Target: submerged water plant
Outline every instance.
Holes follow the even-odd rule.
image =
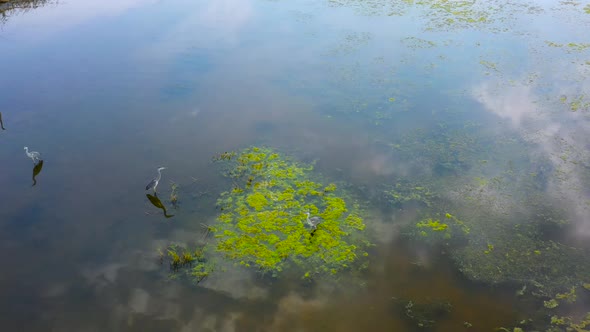
[[[403,314],[404,319],[412,323],[412,325],[422,328],[429,328],[435,326],[436,322],[447,317],[451,312],[453,307],[451,303],[448,301],[440,299],[426,299],[418,302],[410,300],[396,299],[395,302],[398,308]],[[467,327],[467,324],[471,327],[471,324],[465,322],[464,326]]]
[[[178,206],[178,186],[176,183],[172,183],[171,186],[171,191],[169,199],[174,208],[177,208]]]
[[[427,217],[417,222],[414,229],[410,229],[408,233],[413,234],[418,233],[418,238],[421,238],[427,242],[435,242],[439,240],[449,240],[455,236],[455,240],[463,238],[469,234],[470,230],[468,226],[466,226],[464,222],[453,215],[449,213],[445,213],[443,218],[439,218]]]
[[[311,174],[312,166],[301,164],[281,155],[269,148],[252,147],[242,151],[231,158],[218,158],[218,161],[227,162],[226,175],[232,179],[234,188],[221,194],[218,202],[221,212],[212,230],[217,241],[216,249],[226,257],[245,267],[255,267],[264,272],[269,272],[275,275],[290,266],[296,266],[304,270],[306,278],[318,274],[335,274],[350,267],[368,254],[364,250],[368,243],[364,233],[365,225],[358,206],[340,192],[335,184],[324,185],[313,180]],[[313,231],[307,227],[307,212],[314,216],[319,216],[323,221]]]
[[[190,250],[183,246],[172,244],[166,250],[167,255],[160,249],[158,252],[159,260],[161,264],[167,260],[171,273],[169,276],[171,279],[175,279],[182,275],[187,275],[197,283],[201,281],[208,276],[212,272],[214,267],[212,263],[205,257],[204,253],[205,247],[198,247],[194,250]]]

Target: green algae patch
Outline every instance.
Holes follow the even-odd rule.
[[[220,195],[218,206],[221,212],[212,228],[216,243],[216,250],[229,259],[245,267],[252,267],[275,275],[290,267],[298,267],[305,271],[304,277],[309,278],[318,274],[334,274],[354,266],[367,256],[364,249],[369,245],[364,233],[365,225],[358,206],[333,184],[321,184],[312,177],[313,166],[301,164],[268,148],[251,147],[227,158],[216,159],[225,165],[225,175],[232,179],[234,187]],[[307,221],[309,211],[310,218],[321,217],[321,222],[314,227],[310,226]]]
[[[586,110],[590,109],[590,100],[589,102],[585,95],[578,95],[578,96],[571,98],[570,97],[569,101],[567,96],[561,96],[559,100],[560,100],[561,103],[568,105],[569,109],[573,112],[577,112],[578,110],[582,110],[586,111]]]
[[[197,284],[209,276],[214,271],[214,265],[206,256],[206,246],[198,246],[192,249],[182,245],[176,244],[170,244],[166,249],[158,249],[159,261],[161,265],[168,265],[170,270],[169,279],[177,279],[183,276],[187,276],[190,280],[194,280]]]
[[[448,225],[444,223],[442,223],[438,220],[434,220],[430,218],[426,219],[426,220],[418,222],[417,225],[418,228],[426,228],[436,232],[441,231],[445,231],[448,229]]]
[[[416,223],[415,228],[412,233],[418,232],[419,237],[429,240],[448,240],[452,238],[458,239],[464,237],[469,234],[470,230],[465,224],[464,222],[449,213],[445,213],[443,218],[436,218],[428,217],[423,219]],[[493,247],[488,250],[493,250]]]
[[[566,44],[562,44],[549,41],[545,41],[548,47],[563,48],[569,53],[577,52],[581,52],[585,51],[590,48],[590,43],[575,43],[571,42]]]

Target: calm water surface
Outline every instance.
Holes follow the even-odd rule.
[[[551,327],[549,316],[560,315],[578,323],[590,309],[583,273],[590,264],[567,251],[561,256],[544,256],[552,245],[572,248],[584,258],[588,249],[590,193],[590,40],[587,30],[590,20],[583,3],[547,1],[514,4],[497,0],[482,6],[456,1],[305,1],[227,0],[182,1],[108,0],[95,3],[76,2],[50,3],[27,12],[11,11],[0,29],[0,109],[5,130],[0,130],[0,322],[2,331],[489,331],[499,327],[545,330]],[[213,224],[218,214],[215,203],[219,194],[232,186],[211,160],[216,153],[266,145],[305,163],[316,161],[314,172],[349,189],[365,207],[367,231],[371,238],[370,264],[353,286],[327,278],[304,284],[297,274],[271,278],[232,265],[197,284],[170,277],[168,266],[159,264],[157,250],[173,243],[190,243],[203,238],[203,224]],[[418,198],[398,202],[388,193],[400,182],[414,187],[427,186],[443,198],[437,210],[458,216],[472,229],[458,249],[447,237],[432,242],[407,235],[433,206]],[[453,310],[435,316],[434,327],[420,327],[406,312],[408,303],[450,303]],[[167,166],[158,189],[170,219],[148,201],[144,188],[159,166]],[[542,302],[576,287],[577,300],[549,310]],[[41,152],[44,162],[32,185],[33,164],[23,151],[23,146]],[[177,209],[169,201],[172,181],[179,186]],[[553,273],[533,271],[537,254]],[[534,258],[512,261],[513,254],[524,251]],[[578,269],[567,282],[555,281],[572,269]],[[506,238],[526,227],[525,237]],[[566,325],[552,327],[566,331]]]

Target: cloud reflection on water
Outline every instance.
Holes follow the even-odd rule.
[[[253,5],[250,0],[219,0],[217,1],[208,1],[204,4],[200,3],[196,4],[192,2],[186,4],[186,10],[184,15],[167,29],[144,53],[149,57],[164,58],[181,54],[188,50],[195,49],[222,48],[235,46],[241,39],[240,35],[245,26],[252,20],[254,13]]]
[[[549,182],[547,193],[562,203],[571,214],[569,217],[575,222],[575,233],[585,237],[590,236],[590,223],[588,219],[588,202],[590,198],[583,188],[584,179],[583,172],[587,172],[589,157],[587,151],[590,141],[583,133],[590,132],[590,124],[582,112],[572,112],[563,105],[552,103],[547,103],[547,96],[542,96],[535,90],[536,86],[517,84],[511,85],[503,84],[499,81],[489,81],[481,83],[472,90],[473,97],[483,105],[485,109],[509,121],[511,125],[521,136],[525,141],[537,147],[537,151],[528,151],[529,154],[537,153],[551,161],[555,171]],[[556,91],[563,93],[567,90],[569,96],[578,91],[579,87],[573,91],[564,84],[549,90],[557,96]],[[588,91],[587,87],[582,86],[582,91]]]

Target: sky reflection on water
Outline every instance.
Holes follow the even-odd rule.
[[[5,130],[0,131],[0,250],[5,268],[0,276],[0,326],[8,330],[41,331],[197,331],[413,331],[417,329],[402,307],[408,303],[441,299],[451,302],[454,309],[437,323],[432,331],[460,331],[468,321],[475,331],[487,331],[533,317],[538,308],[515,295],[515,287],[475,281],[452,249],[444,241],[431,247],[407,238],[408,227],[419,221],[426,207],[416,203],[392,204],[387,187],[406,181],[446,188],[438,195],[452,214],[473,220],[490,211],[490,222],[514,218],[508,225],[529,225],[529,220],[546,220],[545,207],[565,212],[554,219],[567,220],[570,224],[538,241],[560,241],[587,251],[589,192],[590,83],[586,27],[590,19],[578,5],[552,1],[514,4],[492,13],[484,23],[452,21],[434,7],[375,1],[173,1],[131,0],[94,3],[61,2],[10,16],[0,31],[0,109]],[[375,246],[370,252],[371,264],[357,285],[344,287],[330,279],[305,284],[296,273],[275,279],[223,261],[220,271],[196,286],[185,280],[169,280],[169,267],[159,264],[157,251],[173,243],[192,243],[204,237],[203,225],[215,224],[217,196],[232,186],[211,161],[213,155],[254,145],[271,146],[304,162],[315,162],[315,170],[327,180],[340,183],[367,204],[367,224]],[[473,222],[470,240],[482,259],[503,250],[497,229]],[[157,166],[167,166],[155,198],[143,190]],[[24,144],[42,152],[47,165],[33,170],[22,150]],[[580,286],[580,300],[559,315],[590,311],[587,297]],[[173,182],[179,186],[177,208],[169,201]],[[503,1],[491,1],[492,8]]]

